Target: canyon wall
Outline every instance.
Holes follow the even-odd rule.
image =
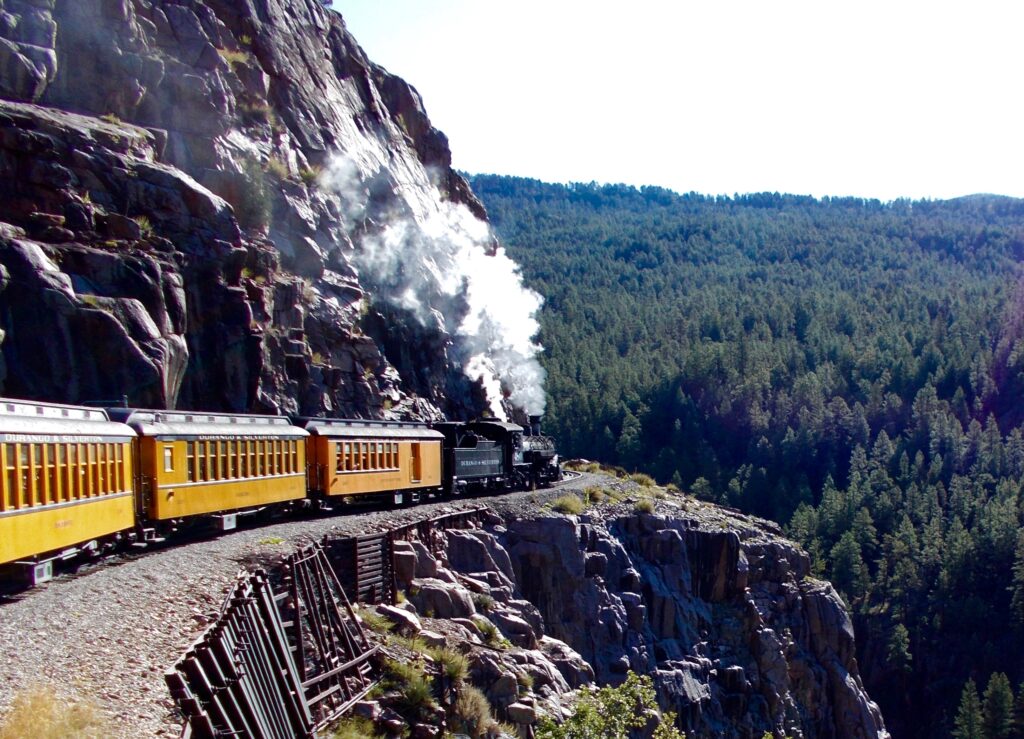
[[[0,279],[0,394],[67,403],[125,399],[129,405],[373,417],[475,416],[486,404],[483,388],[467,377],[453,353],[453,326],[428,322],[391,300],[356,265],[360,244],[399,218],[425,219],[453,208],[483,220],[483,208],[452,168],[446,137],[431,126],[416,90],[368,60],[337,15],[314,0],[3,0],[0,4]],[[358,193],[337,188],[340,168]],[[408,262],[402,269],[428,271],[437,265]]]

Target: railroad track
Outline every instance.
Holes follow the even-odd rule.
[[[578,471],[563,470],[562,479],[546,487],[535,490],[478,493],[471,495],[436,497],[414,504],[396,505],[377,501],[356,500],[326,509],[294,511],[263,516],[257,515],[239,518],[239,531],[256,532],[283,524],[308,522],[312,525],[331,520],[352,521],[361,516],[385,514],[391,511],[403,518],[416,517],[416,510],[425,506],[422,517],[431,518],[430,506],[459,506],[502,501],[512,496],[533,495],[572,486],[584,475]],[[183,546],[224,536],[230,536],[232,532],[222,532],[211,523],[180,531],[163,541],[126,543],[111,551],[99,556],[79,556],[57,563],[54,575],[62,579],[84,576],[97,570],[152,556]],[[19,581],[0,579],[0,607],[6,598],[30,592],[32,588]]]

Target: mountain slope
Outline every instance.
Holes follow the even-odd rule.
[[[493,175],[470,179],[529,282],[548,298],[541,320],[552,405],[547,422],[568,452],[639,469],[714,499],[785,522],[813,555],[815,571],[827,574],[855,609],[861,669],[895,736],[933,736],[949,729],[964,680],[985,682],[996,669],[1024,679],[1012,656],[1021,649],[1020,613],[1024,584],[1012,574],[1024,559],[1016,534],[1024,518],[1021,483],[1024,472],[1024,333],[1021,318],[1024,245],[1024,201],[980,196],[946,202],[879,202],[761,194],[722,199],[621,186],[555,185]]]

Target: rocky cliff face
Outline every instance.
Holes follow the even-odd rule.
[[[830,584],[808,577],[808,556],[782,537],[775,525],[681,499],[660,503],[658,515],[631,512],[627,506],[596,508],[579,517],[556,515],[514,517],[481,530],[450,531],[438,557],[417,543],[400,556],[399,582],[408,588],[410,609],[452,622],[463,630],[448,637],[471,654],[474,677],[504,718],[526,724],[537,710],[557,714],[565,709],[571,691],[589,683],[618,684],[630,670],[654,677],[662,709],[675,711],[681,728],[700,737],[760,737],[766,732],[789,737],[888,737],[879,711],[864,691],[856,666],[852,625],[842,602]],[[515,648],[505,654],[477,646],[483,620],[490,621]]]
[[[400,307],[367,294],[381,287],[355,266],[359,243],[396,217],[418,217],[455,204],[482,218],[484,210],[451,166],[446,137],[431,126],[416,90],[368,61],[337,15],[313,0],[1,0],[0,9],[0,293],[1,394],[64,402],[127,398],[129,405],[356,416],[464,416],[478,413],[485,400],[451,355],[451,326],[428,326]],[[360,186],[357,199],[331,185],[339,167]]]

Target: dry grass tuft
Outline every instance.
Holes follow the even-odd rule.
[[[655,505],[653,501],[647,497],[636,502],[634,508],[634,512],[640,514],[653,514],[655,510]]]
[[[14,697],[12,708],[0,724],[0,739],[104,739],[112,734],[112,728],[96,706],[87,700],[71,701],[55,695],[53,689],[38,684],[24,690]]]
[[[568,494],[560,497],[553,501],[551,506],[554,511],[565,514],[576,515],[582,513],[585,507],[583,500],[576,495],[572,494]]]
[[[644,473],[634,473],[628,478],[642,487],[652,487],[656,486],[656,481],[651,476]]]
[[[454,707],[454,715],[456,727],[475,739],[484,736],[494,723],[490,703],[484,694],[474,686],[466,685],[460,691]]]

